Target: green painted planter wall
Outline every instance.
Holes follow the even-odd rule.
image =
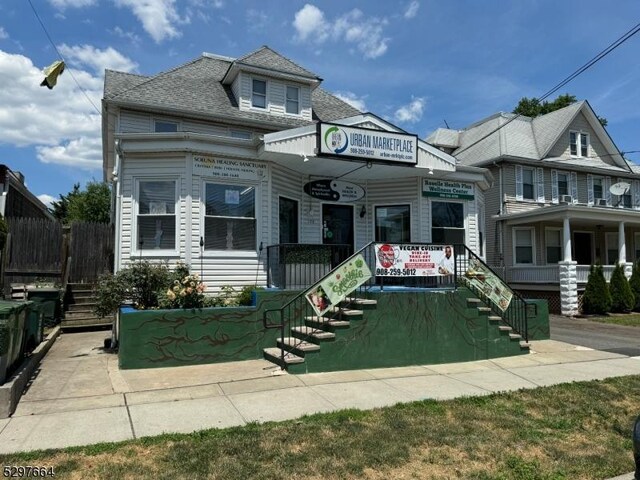
[[[280,329],[264,329],[262,319],[264,310],[279,307],[295,296],[297,292],[279,292],[257,291],[256,307],[212,308],[197,310],[164,310],[132,311],[120,314],[119,351],[119,367],[125,369],[164,367],[215,363],[262,358],[262,348],[275,346],[276,338],[280,336]]]
[[[527,299],[527,301],[536,305],[536,316],[530,316],[528,320],[529,340],[545,340],[550,339],[550,334],[549,317],[548,304],[547,300],[537,299]]]
[[[375,309],[365,310],[362,319],[352,320],[350,328],[336,330],[336,340],[322,343],[320,351],[307,354],[304,364],[289,367],[291,372],[299,373],[470,361],[522,354],[519,342],[510,340],[507,332],[501,332],[496,324],[488,322],[487,313],[480,313],[476,307],[467,305],[467,298],[475,298],[465,287],[454,291],[430,292],[382,292],[368,295],[379,302]],[[257,307],[222,308],[193,311],[172,310],[136,311],[121,314],[119,363],[122,369],[162,367],[214,363],[263,358],[263,348],[276,346],[276,338],[280,336],[280,329],[264,329],[262,324],[263,310],[279,307],[294,297],[296,292],[266,292],[257,292]],[[536,340],[548,338],[548,311],[545,300],[538,301],[538,315],[529,323]]]

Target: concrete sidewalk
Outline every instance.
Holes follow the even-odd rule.
[[[117,367],[117,356],[103,351],[100,347],[108,332],[63,334],[53,346],[12,417],[0,421],[0,453],[5,453],[118,441],[171,432],[184,432],[241,425],[254,421],[258,422],[288,420],[307,414],[350,408],[367,409],[430,398],[440,400],[577,381],[640,374],[640,357],[631,357],[589,349],[551,340],[533,342],[530,355],[464,363],[298,375],[282,374],[273,364],[260,360],[201,366],[120,371]]]

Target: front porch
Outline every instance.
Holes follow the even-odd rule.
[[[550,265],[522,266],[515,266],[506,268],[506,280],[512,284],[540,284],[544,285],[553,284],[559,284],[560,281],[559,276],[560,268],[558,264]],[[588,277],[592,265],[580,265],[576,264],[576,277],[579,288],[587,283]],[[603,271],[606,281],[608,282],[616,265],[603,265]]]

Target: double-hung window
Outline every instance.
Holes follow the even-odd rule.
[[[266,93],[267,84],[265,80],[252,79],[252,98],[251,96],[252,107],[257,108],[266,109],[267,104]]]
[[[514,246],[514,257],[516,265],[530,264],[534,264],[534,252],[535,250],[534,227],[525,227],[523,228],[514,228],[513,232]]]
[[[255,187],[247,185],[238,185],[207,183],[205,187],[205,250],[224,250],[255,251],[256,245]]]
[[[136,223],[137,233],[137,246],[139,250],[175,250],[176,244],[176,180],[140,180],[137,185],[137,203],[138,207]]]
[[[593,180],[593,192],[594,200],[597,204],[599,198],[600,199],[604,199],[604,179],[601,177],[594,177]]]
[[[299,114],[299,102],[300,90],[298,87],[290,86],[286,86],[286,113],[291,114],[295,114],[295,115]]]
[[[403,243],[410,242],[410,205],[391,205],[387,206],[375,206],[375,241],[380,242],[386,242]]]
[[[522,186],[523,198],[533,200],[535,199],[535,173],[534,169],[530,168],[522,168]]]
[[[571,156],[588,157],[589,143],[589,136],[587,133],[571,131],[570,134],[570,152]]]
[[[565,195],[570,195],[569,188],[569,174],[565,173],[558,172],[557,177],[558,195],[560,196]]]
[[[560,229],[552,228],[547,228],[545,231],[546,264],[553,264],[557,263],[562,260],[562,237]]]

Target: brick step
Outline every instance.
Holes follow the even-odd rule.
[[[305,319],[305,323],[309,326],[316,328],[322,329],[329,328],[327,329],[342,328],[349,328],[351,323],[347,320],[337,320],[333,318],[329,317],[307,316]]]
[[[305,341],[295,337],[285,337],[283,342],[282,338],[277,338],[277,344],[279,348],[283,348],[301,356],[300,353],[304,354],[304,353],[317,351],[320,350],[320,346],[315,343]]]
[[[305,339],[309,338],[313,340],[321,341],[326,340],[331,340],[335,339],[335,334],[333,333],[307,326],[302,326],[300,327],[294,327],[291,329],[292,333],[295,337]]]
[[[284,365],[282,365],[282,350],[279,348],[274,347],[270,348],[263,348],[263,354],[266,359],[282,367],[286,367],[286,365],[297,364],[304,362],[304,358],[294,354],[290,352],[285,352],[284,359]]]

